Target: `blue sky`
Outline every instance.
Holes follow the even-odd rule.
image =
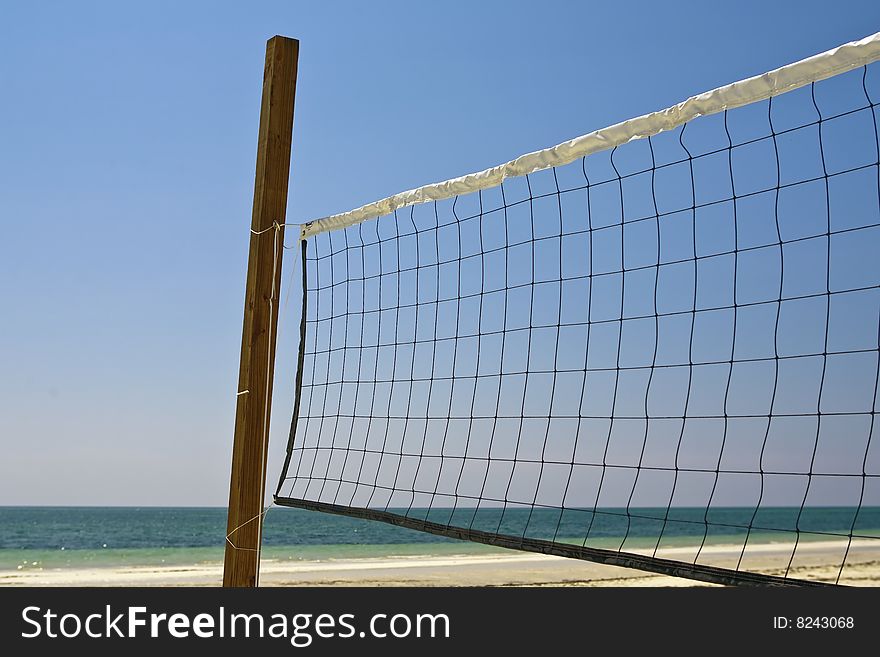
[[[880,26],[880,7],[870,2],[828,3],[677,3],[660,9],[650,3],[353,3],[259,2],[42,3],[4,2],[0,10],[0,219],[0,294],[6,310],[0,320],[0,441],[0,504],[222,504],[226,502],[264,44],[276,32],[302,40],[288,221],[297,222],[343,210],[401,190],[477,170],[615,122],[670,105],[692,94],[787,63],[873,32]],[[282,317],[270,476],[273,482],[290,419],[296,303]]]

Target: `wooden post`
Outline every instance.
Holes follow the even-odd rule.
[[[265,465],[267,456],[278,310],[277,297],[281,282],[281,263],[288,188],[299,41],[275,35],[267,43],[259,127],[254,196],[247,277],[231,475],[223,585],[229,587],[252,587],[257,585],[265,487]]]

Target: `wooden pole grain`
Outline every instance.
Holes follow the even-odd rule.
[[[275,35],[267,42],[257,149],[256,170],[245,300],[231,474],[223,584],[227,587],[255,587],[258,582],[259,562],[268,444],[278,311],[277,298],[281,283],[281,268],[288,188],[299,41]]]

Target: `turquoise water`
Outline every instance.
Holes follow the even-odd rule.
[[[220,561],[223,556],[226,516],[226,508],[88,507],[0,507],[0,570],[43,568],[190,564]],[[430,520],[512,535],[583,543],[589,529],[588,546],[621,549],[698,545],[705,535],[707,544],[743,544],[754,508],[714,508],[706,515],[705,509],[672,508],[664,524],[665,508],[622,509],[603,509],[594,515],[591,511],[570,509],[561,514],[555,509],[482,509],[476,515],[472,509],[435,509],[430,512],[413,509],[411,515],[427,516]],[[499,548],[452,540],[391,525],[295,509],[272,508],[265,518],[263,559],[316,560],[394,556],[464,554],[499,552]],[[849,534],[852,526],[856,535],[880,538],[880,508],[817,507],[804,509],[799,521],[797,507],[762,508],[754,518],[749,543],[793,541],[796,527],[801,527],[801,540],[836,540]]]

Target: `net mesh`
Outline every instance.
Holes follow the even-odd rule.
[[[876,98],[880,98],[878,65],[870,65],[776,97],[687,123],[679,128],[467,195],[412,207],[303,241],[303,329],[297,398],[287,457],[276,494],[277,503],[378,519],[449,536],[726,583],[854,582],[880,551],[880,449],[875,436],[880,348],[880,148]]]

